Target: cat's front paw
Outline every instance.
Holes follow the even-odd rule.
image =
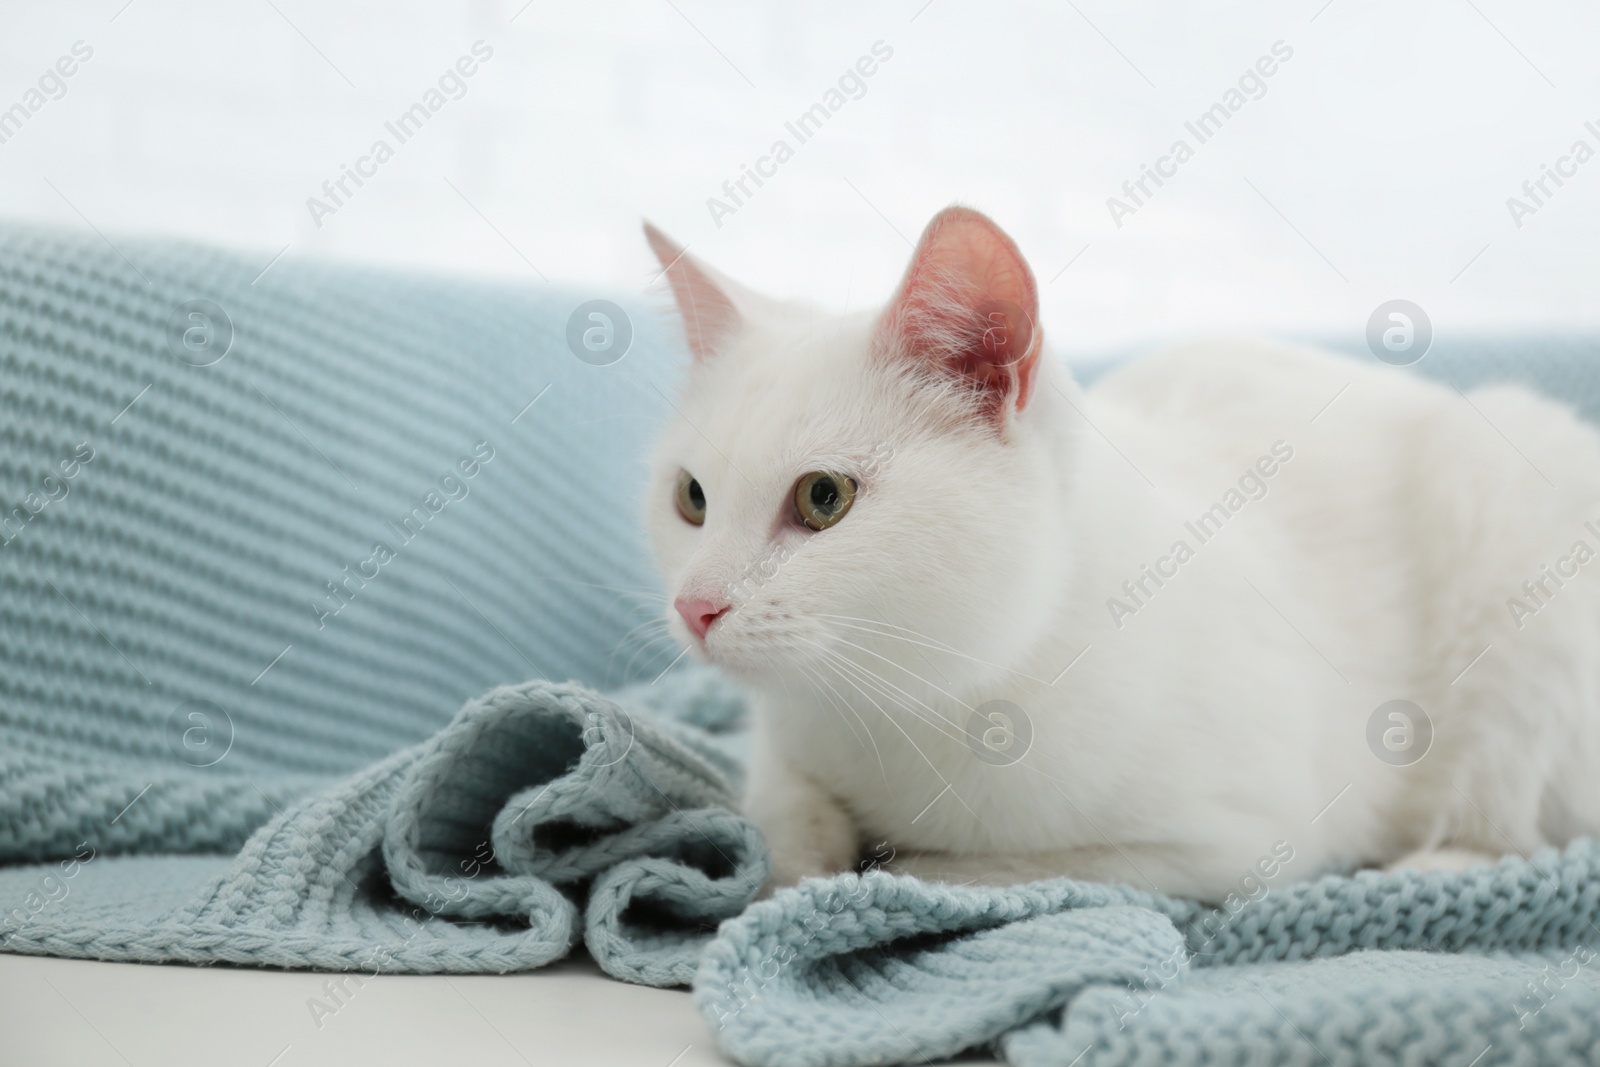
[[[769,879],[760,896],[764,897],[807,878],[830,876],[853,868],[858,858],[859,840],[855,822],[842,806],[812,778],[794,769],[768,746],[757,744],[752,756],[750,775],[751,788],[744,799],[744,814],[758,826],[766,842],[771,866]]]
[[[778,890],[794,885],[807,878],[828,877],[854,868],[856,859],[856,846],[853,838],[847,842],[814,840],[810,841],[769,842],[771,872],[759,898],[764,900]]]
[[[794,885],[807,878],[828,877],[855,868],[859,847],[854,825],[844,813],[831,804],[814,804],[771,820],[763,828],[768,844],[771,873],[762,893],[763,898],[782,888]]]

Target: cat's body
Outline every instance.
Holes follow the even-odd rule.
[[[679,595],[682,637],[753,690],[758,713],[746,808],[768,836],[778,883],[853,867],[863,846],[894,850],[894,868],[963,882],[1074,875],[1219,900],[1268,869],[1290,880],[1447,846],[1470,854],[1524,851],[1600,832],[1600,564],[1574,559],[1576,541],[1600,548],[1600,436],[1561,406],[1509,387],[1460,394],[1393,367],[1259,343],[1203,345],[1136,363],[1083,392],[1063,366],[1040,354],[1031,278],[1008,240],[977,214],[954,208],[932,223],[900,293],[884,315],[839,319],[762,301],[699,269],[672,275],[699,358],[663,449],[649,517],[669,588]],[[833,471],[859,487],[848,513],[820,531],[784,521],[785,492],[807,471]],[[681,468],[704,490],[698,527],[673,514],[671,487]],[[1414,701],[1428,722],[1378,713],[1394,699]]]

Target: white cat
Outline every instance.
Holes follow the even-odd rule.
[[[1600,450],[1600,438],[1565,407],[1510,386],[1459,393],[1398,368],[1266,343],[1202,344],[1131,364],[1085,393],[1044,349],[1033,276],[1014,243],[981,213],[953,206],[929,223],[898,293],[883,312],[834,316],[749,293],[645,227],[678,302],[695,362],[657,455],[647,515],[678,638],[753,693],[755,742],[745,806],[771,843],[775,886],[854,867],[863,848],[894,849],[894,869],[958,881],[1008,882],[1064,874],[1216,900],[1268,878],[1299,880],[1331,868],[1398,863],[1450,867],[1600,832]]]

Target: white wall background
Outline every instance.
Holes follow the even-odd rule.
[[[75,5],[8,1],[0,12],[0,109],[16,102],[79,39],[94,57],[0,149],[0,217],[106,233],[179,235],[291,258],[327,257],[486,275],[599,290],[642,286],[651,271],[637,225],[647,215],[713,262],[767,290],[841,308],[887,297],[920,228],[937,208],[958,199],[990,212],[1017,237],[1041,278],[1046,326],[1058,347],[1086,352],[1216,330],[1343,331],[1357,339],[1377,303],[1404,296],[1428,309],[1438,334],[1594,329],[1600,238],[1600,159],[1589,163],[1518,229],[1505,201],[1581,137],[1600,150],[1584,121],[1600,119],[1600,14],[1575,0],[1362,0],[1121,4],[1106,0],[996,4],[957,0],[800,4],[643,0],[596,4],[486,0],[332,3],[321,0],[105,0]],[[315,226],[305,203],[480,38],[495,57],[336,215]],[[1117,229],[1105,204],[1281,38],[1295,55],[1159,194]],[[705,204],[880,39],[894,57],[745,207],[716,227]]]

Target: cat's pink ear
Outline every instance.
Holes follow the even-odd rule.
[[[684,326],[689,348],[696,360],[706,359],[741,326],[740,315],[729,293],[732,287],[712,271],[688,255],[684,249],[647,220],[644,224],[645,236],[671,286]]]
[[[937,214],[924,231],[902,284],[879,323],[877,346],[895,358],[908,358],[930,365],[981,394],[983,412],[1001,425],[1012,410],[1021,411],[1030,399],[1042,347],[1042,335],[1037,328],[1038,298],[1033,274],[1014,242],[989,218],[971,209],[954,205]]]

